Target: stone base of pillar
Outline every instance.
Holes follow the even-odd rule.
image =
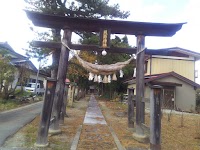
[[[59,129],[55,130],[53,129],[49,129],[49,132],[48,133],[52,135],[62,134],[60,133],[63,132]]]
[[[36,143],[35,142],[34,147],[43,148],[47,147],[49,145],[48,141],[46,144],[40,144]]]
[[[59,121],[59,125],[62,126],[64,125],[64,121],[62,120],[63,121]]]
[[[127,130],[133,133],[135,132],[135,128],[127,128]]]
[[[161,145],[159,144],[154,144],[150,143],[150,150],[161,150]]]
[[[146,134],[142,135],[135,133],[133,133],[133,138],[137,141],[143,143],[149,143],[149,136],[145,135]]]
[[[64,115],[62,116],[60,116],[59,123],[59,125],[64,125]],[[50,129],[51,129],[51,128],[50,127]]]

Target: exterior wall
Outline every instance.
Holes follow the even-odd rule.
[[[35,73],[31,73],[30,77],[29,78],[37,79],[35,78],[37,78],[37,74]],[[45,78],[44,76],[39,75],[38,78],[38,80],[40,80],[44,82]]]
[[[147,73],[146,71],[145,75],[150,75],[151,73],[150,68],[151,70],[151,64],[152,66],[151,61],[152,63],[152,58],[150,58],[146,61],[148,62],[147,65]]]
[[[149,102],[146,102],[145,105],[146,108],[150,108],[150,95],[151,89],[150,90],[149,86],[145,86],[144,97],[148,99],[149,99]]]
[[[173,71],[193,81],[194,81],[194,75],[195,65],[195,61],[193,60],[183,60],[173,59],[167,58],[169,59],[161,58],[152,58],[152,62],[150,63],[150,59],[148,60],[148,64],[147,73],[144,75],[150,75],[150,65],[151,63],[151,74],[156,74],[165,73]]]
[[[12,84],[12,87],[15,87],[17,83],[19,74],[19,73],[18,69],[15,73],[15,78]],[[46,81],[45,83],[46,80],[44,79],[47,77],[40,75],[38,76],[38,80],[39,80],[43,81],[44,87],[45,85]],[[36,79],[37,78],[37,74],[32,72],[31,73],[29,77],[29,78]],[[18,89],[21,87],[17,86],[17,90]]]
[[[14,75],[15,76],[14,81],[13,81],[11,86],[12,86],[13,89],[16,85],[18,81],[19,72],[17,70]]]

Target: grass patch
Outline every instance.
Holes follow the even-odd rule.
[[[4,111],[9,110],[23,106],[33,103],[43,100],[43,96],[36,96],[38,97],[34,98],[34,101],[31,97],[29,98],[31,99],[22,101],[22,97],[18,97],[15,99],[7,99],[9,100],[0,99],[0,112]]]
[[[38,128],[37,129],[38,125],[37,123],[39,123],[37,121],[33,124],[29,124],[24,132],[25,136],[25,142],[26,140],[25,145],[25,147],[30,147],[34,144],[36,140],[36,137],[37,133],[36,135]],[[39,118],[35,119],[38,120],[39,122]]]
[[[11,100],[2,100],[1,98],[0,103],[0,112],[3,111],[13,109],[19,107],[21,105],[19,101]]]

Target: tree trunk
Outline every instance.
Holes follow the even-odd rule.
[[[8,83],[5,82],[3,92],[4,90],[3,98],[7,100],[9,99],[9,98],[8,85],[9,87]]]

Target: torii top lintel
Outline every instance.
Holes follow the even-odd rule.
[[[95,19],[79,18],[75,18],[63,16],[59,16],[40,13],[36,12],[28,11],[27,10],[25,11],[29,19],[32,20],[33,24],[36,26],[51,28],[55,28],[62,29],[69,28],[73,31],[78,31],[95,32],[99,32],[101,28],[110,29],[112,35],[113,34],[123,34],[134,35],[155,36],[163,36],[167,37],[172,36],[179,30],[181,29],[183,24],[186,24],[184,23],[175,23],[171,24],[167,23],[160,23],[140,22],[125,21],[117,20],[111,20]]]

